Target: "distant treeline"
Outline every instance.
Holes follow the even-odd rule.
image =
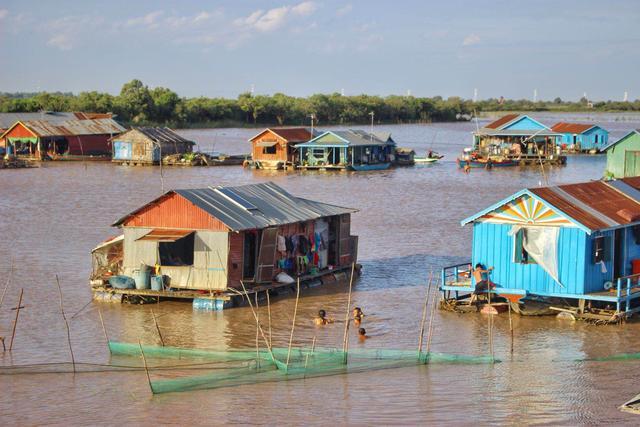
[[[430,98],[392,95],[384,97],[367,95],[343,96],[337,93],[329,94],[317,94],[307,97],[293,97],[278,93],[270,96],[242,93],[235,99],[198,97],[194,98],[182,98],[170,89],[159,87],[150,89],[139,80],[134,80],[124,85],[118,96],[97,92],[82,92],[76,95],[69,93],[0,93],[0,112],[76,111],[93,112],[111,112],[117,115],[118,120],[126,124],[141,125],[164,125],[176,127],[190,127],[224,125],[308,125],[313,114],[317,125],[344,124],[365,124],[370,122],[373,111],[376,123],[399,123],[452,121],[468,118],[475,112],[500,111],[640,111],[640,100],[629,102],[590,102],[584,98],[577,102],[567,102],[557,98],[552,101],[489,99],[475,102],[457,97],[442,98],[438,96]]]

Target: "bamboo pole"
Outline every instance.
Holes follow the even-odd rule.
[[[355,262],[352,262],[351,275],[350,274],[349,289],[348,298],[346,310],[345,322],[345,326],[343,338],[343,350],[344,358],[343,363],[346,364],[348,358],[347,354],[348,348],[347,350],[348,344],[348,333],[350,322],[349,318],[351,305],[352,288],[355,266]]]
[[[272,347],[272,320],[271,315],[270,298],[269,291],[268,289],[264,292],[266,292],[267,305],[268,317],[268,325],[269,339],[269,343]]]
[[[437,308],[438,299],[437,294],[433,296],[432,301],[433,303],[431,309],[429,324],[428,330],[428,334],[426,347],[426,351],[427,357],[430,353],[431,345],[433,333],[433,326],[434,322],[435,312]]]
[[[14,321],[11,338],[9,349],[9,351],[12,351],[13,344],[16,331],[17,324],[20,310],[22,307],[21,305],[23,297],[23,289],[21,289],[18,304],[15,310],[16,310],[16,315]]]
[[[151,310],[151,314],[153,318],[156,329],[162,346],[163,348],[165,345],[164,340],[162,335],[154,312],[152,308]]]
[[[511,354],[513,354],[514,348],[514,332],[513,328],[512,317],[511,303],[512,302],[508,301],[508,314],[509,318],[510,338],[511,338],[510,343],[510,350]]]
[[[258,294],[256,291],[255,296],[256,313],[257,313],[255,320],[256,320],[256,334],[255,338],[256,350],[256,369],[259,369],[260,365],[259,350],[259,311]]]
[[[72,361],[73,371],[75,375],[76,370],[75,365],[75,359],[72,347],[70,331],[69,325],[66,317],[63,305],[63,296],[58,276],[56,273],[55,277],[59,293],[60,307],[62,316],[65,324],[67,335],[67,339],[71,357]]]
[[[303,378],[306,378],[306,371],[308,363],[309,355],[314,353],[316,341],[316,336],[314,335],[312,340],[311,353],[307,352],[305,359],[304,371],[304,375]]]
[[[244,284],[243,281],[239,281],[243,289],[244,293],[242,293],[232,288],[228,289],[235,292],[239,295],[244,295],[248,302],[254,316],[254,318],[258,318],[253,308],[250,298],[248,297],[248,293]],[[258,326],[262,337],[275,364],[276,359],[273,353],[272,348],[264,333],[264,332],[259,322],[258,321]],[[276,366],[277,368],[277,363]]]
[[[0,297],[0,308],[1,308],[7,291],[11,282],[13,275],[14,268],[13,259],[12,259],[8,277],[5,284],[2,295]]]
[[[150,389],[153,394],[153,388],[151,382],[150,376],[147,364],[146,359],[141,343],[140,339],[139,342],[139,346],[141,354],[143,360],[143,364],[147,378]]]
[[[294,312],[291,331],[289,343],[287,356],[286,363],[287,369],[289,364],[292,346],[293,337],[294,333],[295,325],[297,314],[297,310],[299,301],[300,287],[300,278],[298,275],[297,282],[297,287],[295,304],[294,308]]]
[[[98,312],[100,321],[102,326],[104,336],[107,343],[108,345],[109,341],[109,340],[107,332],[103,318],[100,307],[99,309],[98,307]]]
[[[425,324],[427,313],[428,303],[431,292],[431,287],[433,275],[433,271],[431,269],[429,276],[429,278],[425,297],[422,316],[420,329],[419,338],[418,354],[419,358],[422,352]]]

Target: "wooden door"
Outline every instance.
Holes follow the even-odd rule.
[[[625,151],[625,155],[624,174],[625,177],[640,176],[640,151]]]
[[[350,264],[352,261],[352,249],[351,245],[352,241],[350,233],[350,214],[345,214],[340,216],[339,237],[339,263],[341,266]]]
[[[262,232],[258,257],[258,262],[256,278],[256,282],[260,283],[263,282],[271,282],[273,278],[275,260],[276,256],[276,245],[278,229],[274,227],[263,230]]]

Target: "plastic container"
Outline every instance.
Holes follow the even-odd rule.
[[[224,306],[224,301],[220,300],[200,298],[194,298],[193,303],[193,309],[208,311],[218,311],[223,310]]]
[[[632,263],[632,274],[640,274],[640,259],[635,259],[631,261]]]
[[[141,290],[146,289],[150,289],[150,270],[146,269],[138,269],[133,271],[133,277],[135,281],[135,288]]]
[[[163,275],[154,275],[152,276],[151,277],[151,289],[155,291],[162,291],[164,287]]]
[[[136,284],[135,280],[131,277],[122,275],[117,275],[109,278],[109,283],[111,287],[118,289],[132,289],[136,288]]]

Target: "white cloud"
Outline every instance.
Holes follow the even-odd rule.
[[[0,9],[0,20],[4,19],[9,13],[10,12],[6,9]]]
[[[291,8],[291,11],[295,14],[303,16],[307,16],[313,13],[317,10],[317,6],[315,2],[311,1],[305,1]]]
[[[193,22],[195,23],[202,22],[209,20],[212,16],[211,13],[205,12],[207,11],[203,11],[199,13],[193,18]]]
[[[353,7],[350,3],[336,10],[336,16],[343,16],[348,14],[352,11]]]
[[[127,27],[145,27],[149,29],[156,29],[159,25],[159,21],[160,17],[164,14],[164,11],[158,10],[159,11],[154,11],[142,16],[128,19],[124,25]]]
[[[474,45],[479,43],[481,39],[480,38],[477,34],[471,34],[467,35],[463,40],[462,45],[465,46],[469,46]]]
[[[48,40],[46,44],[64,51],[72,50],[73,46],[73,41],[70,34],[66,34],[62,33],[63,34],[58,34],[53,36]]]
[[[254,27],[260,31],[267,32],[275,30],[281,27],[284,23],[286,19],[289,12],[289,7],[284,6],[279,8],[270,9],[255,22]]]

